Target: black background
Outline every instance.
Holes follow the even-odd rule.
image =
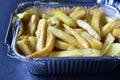
[[[37,76],[30,74],[27,70],[26,66],[23,62],[16,59],[10,58],[12,57],[7,56],[7,47],[4,43],[4,41],[6,33],[10,18],[12,11],[13,13],[19,3],[26,1],[34,1],[32,0],[1,0],[0,3],[0,80],[69,80],[67,79],[72,80],[81,80],[79,79],[84,80],[109,80],[107,79],[111,80],[115,80],[120,79],[119,74],[120,76],[120,73],[116,73],[100,74],[88,74],[72,75],[65,75],[49,76]]]

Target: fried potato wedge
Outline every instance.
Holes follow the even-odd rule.
[[[49,53],[53,50],[55,41],[55,37],[48,29],[47,35],[47,39],[46,46],[42,49],[33,53],[30,55],[27,56],[30,57],[37,58],[40,57],[47,57],[45,56],[49,55]]]
[[[100,18],[102,14],[101,10],[97,9],[96,9],[93,14],[92,18],[91,23],[92,28],[100,35]]]
[[[91,35],[95,38],[99,40],[101,40],[100,34],[99,36],[98,33],[86,22],[82,20],[77,20],[77,22],[78,26],[84,29]]]
[[[28,40],[30,44],[30,45],[35,53],[36,50],[36,44],[37,40],[35,36],[29,36]]]
[[[112,31],[115,26],[120,25],[120,20],[118,19],[116,19],[108,23],[104,26],[103,27],[101,30],[101,36],[104,38],[108,33]]]
[[[47,20],[48,19],[52,16],[49,15],[44,13],[42,14],[42,18]]]
[[[52,17],[48,19],[47,22],[49,26],[59,27],[60,26],[60,22],[59,22],[58,18],[54,17]]]
[[[57,37],[66,42],[74,46],[79,48],[83,48],[76,39],[69,34],[68,34],[57,28],[53,27],[49,27],[48,29]]]
[[[106,56],[120,56],[120,43],[113,43],[107,51],[105,55]]]
[[[73,50],[77,49],[75,46],[71,45],[67,48],[67,51]]]
[[[80,50],[82,49],[78,49],[67,51],[52,51],[49,56],[50,57],[80,57],[93,56],[101,56],[101,51],[100,50],[92,49],[88,48],[90,49],[84,49]]]
[[[18,38],[19,39],[21,35],[25,34],[24,33],[24,31],[25,27],[24,24],[22,20],[20,20],[20,28],[17,36]]]
[[[86,39],[90,45],[91,48],[96,49],[101,49],[102,47],[102,42],[101,42],[98,40],[94,38],[88,33],[85,31],[81,31],[83,32],[77,32]]]
[[[28,38],[27,35],[24,39],[16,42],[16,45],[18,49],[21,53],[24,53],[22,54],[26,56],[32,54],[33,53],[33,49],[31,47],[29,41],[28,43]]]
[[[76,20],[84,17],[85,17],[86,12],[85,12],[84,8],[80,7],[77,7],[71,14],[70,12],[70,16],[74,21],[78,21]]]
[[[35,33],[39,19],[39,16],[35,15],[32,15],[28,24],[28,28],[27,29],[30,35],[33,36],[35,35]]]
[[[47,29],[48,25],[47,27],[47,21],[44,19],[40,19],[38,25],[36,33],[37,41],[36,50],[38,51],[44,48],[46,43],[46,39],[47,35],[46,37],[47,33]]]
[[[25,12],[17,14],[18,17],[23,20],[27,22],[27,20],[28,22],[31,16],[31,14],[29,14],[29,13],[25,11]]]
[[[114,28],[112,31],[112,35],[117,38],[120,39],[120,29],[118,28]]]
[[[63,25],[67,31],[71,34],[78,40],[79,44],[81,44],[81,46],[83,46],[85,48],[89,48],[89,45],[87,41],[80,35],[73,29],[67,25],[65,24],[63,24]]]
[[[102,55],[104,55],[107,51],[113,42],[114,42],[115,38],[111,33],[109,33],[106,38],[103,44],[103,46],[101,52],[102,50]]]
[[[56,39],[55,44],[55,48],[59,49],[60,50],[67,50],[69,48],[70,44],[67,43],[58,39]]]
[[[66,24],[72,27],[77,27],[77,26],[74,20],[73,20],[63,12],[60,10],[55,10],[53,13],[54,16]]]

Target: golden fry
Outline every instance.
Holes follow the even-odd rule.
[[[49,27],[48,29],[57,37],[66,42],[74,46],[79,48],[83,48],[75,38],[70,35],[66,33],[61,30],[54,27]]]
[[[113,28],[120,24],[120,20],[118,19],[117,19],[113,20],[113,21],[106,24],[101,30],[101,35],[103,39],[107,34],[113,30]]]
[[[32,36],[29,36],[28,40],[30,44],[30,45],[35,53],[36,50],[36,44],[37,40],[36,37]]]
[[[100,18],[102,14],[100,10],[98,9],[96,9],[94,13],[91,21],[91,25],[96,32],[100,35]]]
[[[120,39],[120,29],[118,28],[114,28],[112,31],[112,35],[117,38]]]
[[[50,15],[43,13],[42,15],[42,19],[46,19],[46,20],[50,18]]]
[[[20,28],[17,36],[18,38],[19,39],[21,35],[25,34],[24,33],[24,25],[22,20],[20,20]]]
[[[36,49],[37,51],[43,49],[45,46],[46,39],[47,31],[47,21],[44,19],[40,19],[38,25],[37,32],[36,30],[37,42]]]
[[[74,21],[78,21],[76,20],[84,17],[86,12],[85,12],[84,8],[80,7],[77,7],[70,15],[70,16]]]
[[[96,31],[86,22],[82,20],[77,20],[77,22],[78,26],[84,29],[91,35],[95,38],[99,40],[101,40],[100,34],[99,36]]]
[[[35,35],[35,33],[39,19],[40,18],[36,15],[32,15],[28,24],[28,28],[27,29],[30,35],[33,36]]]
[[[29,13],[25,11],[25,12],[17,14],[18,17],[23,20],[27,22],[27,20],[28,22],[31,16],[31,14],[29,14]]]
[[[60,50],[67,50],[70,45],[70,44],[67,43],[60,40],[56,39],[55,44],[55,48],[56,48]]]
[[[49,56],[49,54],[53,49],[54,47],[55,37],[49,30],[47,33],[47,39],[46,46],[42,49],[33,53],[30,55],[28,56],[31,57],[37,58],[40,57],[46,57],[48,54]]]
[[[55,10],[53,13],[53,15],[66,24],[72,27],[77,27],[76,23],[73,21],[75,20],[73,20],[63,12],[59,10]]]
[[[102,42],[101,42],[98,40],[94,38],[88,33],[85,31],[80,32],[78,33],[85,38],[88,42],[89,43],[91,48],[96,49],[101,49],[102,47]]]
[[[87,48],[89,49],[78,49],[67,51],[52,51],[49,56],[50,57],[81,57],[94,56],[101,56],[101,51],[99,50],[93,49]]]
[[[107,51],[105,55],[106,56],[120,56],[120,43],[113,43]]]
[[[30,45],[27,39],[28,38],[24,38],[24,39],[16,42],[16,45],[18,49],[22,54],[26,56],[32,54],[33,52],[33,50]]]
[[[78,40],[79,44],[81,44],[81,46],[83,46],[85,48],[89,48],[89,44],[88,43],[84,38],[71,28],[65,24],[63,24],[63,25],[67,31],[71,34]]]
[[[56,17],[52,17],[48,19],[47,22],[49,26],[59,27],[60,23],[58,19]]]
[[[67,50],[68,51],[78,49],[72,45],[70,45]]]
[[[102,51],[102,55],[104,55],[107,51],[111,45],[114,41],[115,40],[114,36],[110,33],[109,33],[106,38],[103,44]]]

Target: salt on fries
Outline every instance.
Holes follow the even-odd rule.
[[[41,17],[38,10],[34,8],[34,9],[27,10],[24,12],[17,15],[19,17],[20,23],[20,27],[17,38],[16,45],[18,51],[22,54],[26,56],[34,58],[45,57],[76,57],[95,56],[120,56],[120,52],[119,47],[120,49],[120,43],[117,42],[117,41],[120,37],[120,20],[119,18],[115,19],[113,19],[103,14],[102,10],[99,8],[92,8],[76,7],[72,8],[70,12],[69,10],[71,9],[67,7],[59,7],[61,8],[53,9],[52,10],[53,14],[46,13],[42,13]],[[35,11],[31,11],[34,10],[35,9]]]

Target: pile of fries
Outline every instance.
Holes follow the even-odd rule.
[[[99,8],[94,8],[74,7],[72,8],[64,7],[62,8],[52,9],[52,14],[48,13],[42,13],[41,17],[39,13],[35,13],[35,11],[30,10],[26,10],[26,11],[17,15],[19,17],[20,21],[20,27],[17,38],[16,45],[18,51],[25,56],[36,58],[41,57],[74,57],[97,56],[120,56],[120,45],[119,41],[120,35],[120,20],[119,18],[115,19],[113,19],[103,14],[102,10]]]

